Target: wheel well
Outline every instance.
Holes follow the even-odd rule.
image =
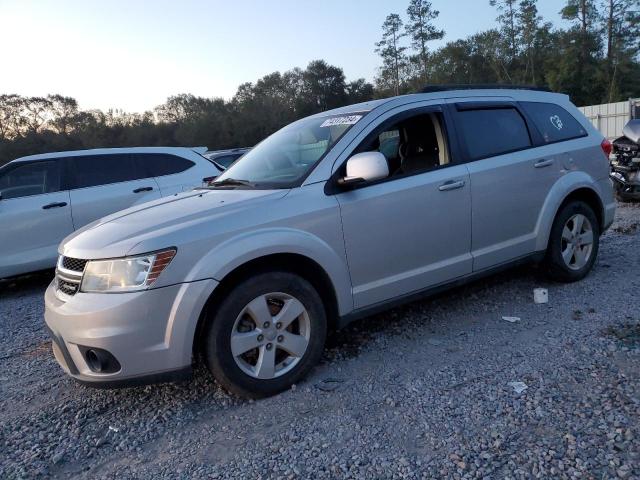
[[[256,258],[237,267],[226,275],[215,289],[207,301],[200,316],[196,330],[193,345],[194,357],[201,352],[201,344],[208,311],[215,308],[233,287],[245,279],[255,274],[270,271],[284,271],[297,274],[311,283],[318,292],[324,305],[330,330],[337,328],[338,309],[336,293],[330,278],[324,269],[317,263],[304,255],[285,253],[281,254],[274,254]]]
[[[589,188],[584,187],[573,191],[566,197],[561,205],[558,209],[558,212],[567,204],[572,201],[582,201],[592,208],[596,216],[601,232],[603,228],[604,218],[603,205],[599,196],[595,191]]]

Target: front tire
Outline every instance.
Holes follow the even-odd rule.
[[[318,362],[323,352],[327,327],[327,321],[324,306],[317,292],[310,283],[300,276],[286,272],[266,272],[249,278],[236,285],[219,304],[214,313],[210,311],[205,336],[205,358],[207,366],[218,382],[229,391],[245,398],[263,398],[285,390],[305,376]]]
[[[590,272],[596,259],[599,248],[600,227],[596,215],[589,205],[581,201],[572,201],[563,206],[556,216],[551,232],[545,260],[547,271],[551,279],[562,282],[574,282],[582,279]]]

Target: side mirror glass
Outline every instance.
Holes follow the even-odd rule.
[[[346,165],[346,176],[338,180],[339,185],[348,185],[378,180],[388,177],[389,173],[388,163],[385,156],[381,153],[376,151],[359,153],[348,159]]]

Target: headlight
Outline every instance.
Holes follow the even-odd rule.
[[[175,248],[163,251],[137,256],[106,260],[89,261],[85,267],[80,290],[84,292],[129,292],[143,290],[152,285],[161,273],[168,266],[176,252]]]

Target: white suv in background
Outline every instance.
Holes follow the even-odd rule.
[[[0,261],[0,279],[56,266],[58,244],[69,234],[93,221],[119,210],[202,186],[215,178],[221,171],[215,164],[189,148],[175,147],[138,147],[60,152],[22,157],[0,167],[0,243],[2,250]]]

